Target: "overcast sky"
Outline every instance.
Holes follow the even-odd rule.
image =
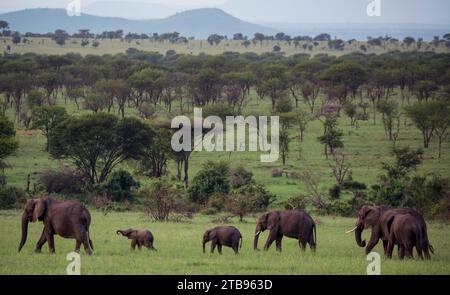
[[[440,24],[450,24],[450,0],[381,0],[381,17],[369,17],[366,12],[367,4],[376,0],[80,0],[83,7],[89,7],[92,3],[104,1],[115,2],[123,2],[124,8],[112,12],[108,9],[108,13],[113,13],[119,16],[127,8],[126,4],[132,2],[155,3],[173,6],[172,10],[162,9],[160,17],[165,17],[164,13],[181,10],[188,8],[209,7],[218,7],[242,19],[257,22],[285,22],[300,23],[304,22],[323,23],[343,22],[352,23],[380,22],[385,23],[417,23]],[[27,8],[48,7],[52,8],[59,7],[64,8],[71,0],[0,0],[0,11],[3,12]],[[159,12],[153,11],[152,17]],[[127,11],[126,18],[131,14]]]

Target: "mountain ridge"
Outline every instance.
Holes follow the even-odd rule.
[[[214,33],[224,35],[231,37],[234,33],[241,33],[250,36],[257,32],[268,34],[275,34],[277,31],[271,28],[243,21],[217,8],[204,8],[196,9],[180,12],[165,18],[159,19],[134,20],[117,17],[110,17],[98,16],[82,13],[81,16],[68,16],[64,9],[46,8],[39,8],[35,9],[26,9],[0,14],[0,19],[7,21],[10,25],[11,30],[19,31],[23,33],[27,32],[40,33],[52,32],[57,29],[63,29],[70,33],[76,32],[80,29],[89,29],[94,33],[100,33],[104,31],[116,30],[121,29],[125,32],[142,33],[163,33],[176,31],[185,36],[193,36],[197,38],[205,38]]]

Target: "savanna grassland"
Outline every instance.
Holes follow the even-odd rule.
[[[283,253],[275,253],[274,244],[268,253],[253,251],[252,245],[257,213],[245,215],[243,223],[236,217],[231,218],[231,224],[240,229],[245,240],[240,255],[235,255],[226,247],[222,256],[201,253],[201,238],[204,231],[220,223],[213,220],[228,213],[213,215],[197,213],[190,219],[185,219],[180,222],[156,222],[143,213],[142,207],[136,206],[133,211],[104,213],[86,202],[92,215],[90,233],[95,249],[93,257],[82,256],[82,274],[356,274],[365,275],[367,264],[363,249],[357,246],[353,236],[344,233],[354,226],[355,219],[328,215],[319,215],[312,205],[307,208],[317,223],[317,251],[314,255],[308,248],[305,254],[300,251],[296,240],[283,239]],[[326,195],[336,181],[331,172],[329,160],[325,159],[323,146],[318,139],[324,132],[323,120],[315,118],[308,124],[303,143],[299,139],[299,131],[295,125],[288,129],[290,140],[287,162],[264,163],[260,161],[261,152],[194,152],[189,160],[189,179],[193,179],[208,160],[223,160],[233,168],[241,166],[253,173],[254,180],[278,197],[266,210],[283,209],[283,202],[292,197],[310,193],[300,179],[272,176],[273,169],[278,169],[293,172],[311,171],[318,176],[319,188]],[[356,104],[361,99],[367,102],[369,117],[353,125],[343,109],[337,117],[337,126],[342,133],[343,149],[352,172],[352,179],[366,184],[368,189],[379,182],[379,176],[386,172],[381,168],[384,162],[393,163],[393,141],[389,140],[382,122],[382,114],[377,111],[375,124],[372,115],[372,106],[364,90],[350,99]],[[49,255],[47,245],[41,254],[32,253],[42,229],[42,223],[30,224],[27,244],[20,254],[16,252],[20,237],[20,209],[0,210],[0,274],[64,274],[67,266],[66,254],[73,250],[75,241],[55,237],[56,255]],[[65,46],[56,45],[52,40],[36,38],[30,43],[11,46],[11,53],[62,54],[75,51],[82,55],[123,53],[131,46],[143,51],[157,51],[163,54],[171,48],[180,53],[196,55],[201,52],[212,54],[234,51],[271,52],[274,44],[252,45],[247,49],[231,41],[223,42],[217,46],[209,46],[206,41],[194,41],[184,45],[144,41],[140,44],[132,44],[115,40],[101,40],[99,48],[83,47],[68,40]],[[14,154],[5,159],[9,166],[5,171],[7,185],[26,189],[29,176],[31,191],[38,183],[39,174],[49,169],[58,169],[62,164],[71,166],[69,160],[55,160],[45,149],[46,139],[41,130],[23,127],[11,101],[6,104],[6,116],[13,122],[19,147]],[[382,274],[450,274],[450,225],[441,221],[427,219],[429,239],[436,252],[431,261],[382,259]],[[450,143],[447,137],[443,142],[439,159],[437,140],[433,137],[430,146],[424,150],[423,161],[411,174],[426,175],[438,174],[445,178],[450,178]],[[401,117],[398,136],[395,143],[397,147],[423,148],[422,133],[405,114],[407,100],[402,100],[399,88],[394,85],[388,99],[397,103]],[[130,227],[150,229],[155,237],[155,246],[159,252],[138,251],[131,253],[129,241],[115,234],[116,230]],[[114,59],[109,56],[97,57],[75,62],[81,64],[80,69],[94,69],[89,61],[98,62],[99,73],[106,75],[97,79],[128,80],[114,67],[126,64],[127,55],[121,55]],[[268,95],[261,99],[253,84],[239,112],[244,115],[269,115],[275,113]],[[180,114],[191,115],[192,101],[185,100],[182,112],[179,100],[173,100],[170,113],[161,101],[154,103],[156,109],[153,120],[169,120]],[[64,107],[69,115],[76,117],[93,113],[92,109],[78,108],[74,101],[63,95],[63,86],[49,97],[55,105]],[[154,180],[137,173],[137,161],[125,161],[117,167],[128,171],[145,187],[152,184]],[[268,72],[277,62],[286,66],[306,61],[285,60],[280,56],[268,56]],[[152,70],[164,68],[161,64],[155,65],[146,60],[133,60],[130,66],[134,70],[147,67]],[[316,110],[326,104],[333,92],[326,93],[322,88],[317,99]],[[222,74],[220,65],[221,59],[205,58],[204,63]],[[353,59],[362,64],[366,63],[366,56],[357,55],[345,57],[343,62],[354,66]],[[282,49],[288,56],[297,53],[311,53],[285,44]],[[175,182],[176,164],[170,159],[167,167],[169,178]],[[138,110],[127,103],[124,112],[125,116],[139,117]],[[316,62],[336,66],[342,61],[322,56]],[[93,97],[98,89],[95,82],[81,86],[90,89],[87,93]],[[236,72],[242,71],[239,59],[227,63]],[[259,60],[248,63],[247,71],[258,70]],[[169,64],[167,72],[176,68],[168,56],[160,58]],[[441,90],[445,88],[442,82],[450,76],[448,71],[446,76],[434,73],[439,78]],[[380,71],[393,65],[380,65],[381,59],[372,62]],[[312,53],[327,53],[339,55],[353,50],[331,53],[324,48]],[[193,60],[194,73],[185,74],[189,80],[196,74],[199,66]],[[296,109],[310,110],[302,98]],[[435,89],[430,99],[440,99],[441,92]],[[368,76],[375,80],[379,77],[368,67]],[[260,237],[260,249],[267,238],[267,232]],[[340,197],[347,200],[353,196],[345,191]],[[417,58],[417,66],[428,57],[424,55]],[[110,112],[120,115],[115,103]],[[381,254],[382,250],[379,244],[374,250]],[[411,104],[416,101],[415,95],[410,95]],[[291,97],[288,91],[283,91],[283,96]],[[33,76],[24,70],[23,77]],[[368,239],[369,231],[364,231],[364,237]],[[13,61],[10,66],[20,68]],[[416,72],[423,74],[419,65]],[[39,62],[45,63],[47,59],[43,58]],[[137,200],[138,205],[142,205],[142,200]],[[206,105],[216,102],[205,101]],[[389,84],[389,78],[382,81]],[[9,73],[2,73],[7,78]]]
[[[23,37],[28,41],[25,43],[13,44],[11,38],[3,37],[0,40],[0,50],[10,53],[20,53],[20,54],[32,52],[38,54],[64,54],[76,52],[84,56],[90,54],[98,55],[124,53],[130,48],[135,48],[139,50],[146,51],[157,52],[164,55],[168,50],[175,50],[177,53],[197,55],[202,53],[214,55],[229,51],[242,53],[251,52],[259,54],[273,52],[274,46],[279,46],[281,51],[287,56],[301,53],[313,55],[322,54],[327,54],[335,56],[340,56],[353,52],[362,51],[360,46],[364,46],[367,54],[378,54],[396,50],[405,52],[410,51],[428,51],[432,50],[437,53],[445,53],[449,52],[449,48],[442,44],[435,46],[427,43],[419,47],[415,45],[408,46],[402,43],[389,43],[387,42],[380,46],[374,46],[368,45],[366,41],[353,41],[349,44],[345,44],[343,50],[331,50],[326,41],[318,41],[315,46],[310,42],[300,42],[297,46],[292,42],[288,42],[268,40],[261,42],[251,43],[247,46],[242,45],[243,41],[227,40],[211,45],[205,40],[191,40],[187,43],[181,43],[165,41],[155,41],[146,39],[142,40],[104,39],[99,40],[99,47],[92,46],[94,39],[87,39],[90,43],[85,46],[81,46],[82,38],[69,38],[63,46],[59,45],[50,38],[42,37]],[[6,50],[9,45],[11,50]]]
[[[140,212],[102,214],[98,212],[92,212],[91,236],[95,247],[94,255],[89,257],[82,250],[81,267],[82,274],[257,274],[344,274],[365,275],[368,262],[364,254],[364,250],[355,244],[353,235],[346,235],[345,231],[354,224],[354,220],[349,218],[321,217],[315,216],[318,225],[317,230],[318,249],[314,255],[308,248],[304,254],[299,250],[297,241],[292,239],[283,239],[283,253],[276,252],[274,246],[267,252],[252,250],[255,219],[250,217],[243,224],[235,221],[231,224],[240,229],[244,239],[240,254],[235,255],[230,248],[224,248],[222,256],[216,254],[202,254],[201,239],[205,229],[215,226],[211,221],[211,217],[198,216],[188,223],[157,223],[145,218]],[[49,255],[45,245],[41,254],[33,253],[34,245],[41,232],[42,224],[30,224],[28,241],[21,253],[17,253],[17,246],[19,242],[20,221],[20,211],[0,211],[0,233],[3,237],[0,242],[0,274],[65,274],[67,265],[66,255],[73,250],[74,241],[55,237],[56,255]],[[432,222],[429,225],[429,237],[436,251],[431,261],[400,261],[396,256],[391,260],[382,258],[381,273],[385,275],[406,274],[449,274],[450,260],[448,226]],[[130,241],[115,234],[117,229],[126,227],[131,224],[137,228],[150,228],[155,237],[154,244],[158,251],[153,253],[146,250],[130,252]],[[265,241],[267,232],[260,236],[260,249]],[[373,250],[382,253],[382,249],[379,245]],[[363,237],[368,238],[367,232]]]

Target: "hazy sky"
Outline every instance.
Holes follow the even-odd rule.
[[[418,23],[441,24],[450,24],[450,0],[80,0],[83,6],[87,7],[94,2],[108,1],[120,2],[124,4],[123,8],[112,12],[116,16],[120,16],[122,10],[127,8],[126,4],[132,2],[155,3],[173,6],[171,11],[183,10],[190,7],[194,8],[203,7],[218,7],[244,20],[262,22],[290,22],[294,23],[311,22],[322,23],[345,22],[352,23],[356,22],[363,23],[371,22],[390,23]],[[0,11],[3,12],[27,8],[48,7],[65,7],[71,0],[0,0]],[[366,12],[367,4],[373,1],[381,1],[381,17],[369,17]],[[161,17],[165,17],[168,9],[161,9]],[[158,14],[157,7],[152,15]],[[127,18],[131,12],[128,11]],[[141,10],[139,15],[143,15]]]

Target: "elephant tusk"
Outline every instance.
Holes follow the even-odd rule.
[[[255,233],[255,236],[258,236],[261,232],[262,231],[257,231],[259,232]]]
[[[346,235],[347,234],[354,232],[358,227],[359,226],[355,226],[352,230],[346,231]]]

